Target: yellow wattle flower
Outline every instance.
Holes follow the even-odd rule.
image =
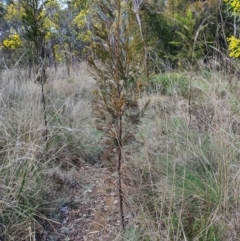
[[[233,36],[232,36],[228,38],[227,39],[228,43],[229,41],[229,56],[232,58],[239,58],[240,56],[240,39],[237,38]]]
[[[22,43],[19,35],[15,33],[16,34],[11,34],[4,40],[3,41],[3,46],[6,48],[14,50],[22,46]]]

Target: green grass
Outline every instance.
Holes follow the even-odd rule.
[[[163,94],[170,95],[174,95],[174,93],[178,93],[180,95],[187,96],[189,80],[189,78],[187,74],[174,72],[172,73],[165,73],[154,76],[150,81],[150,87],[151,85],[149,92],[151,89],[155,89],[160,90],[161,93]]]

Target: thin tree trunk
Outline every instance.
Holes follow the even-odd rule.
[[[47,123],[46,108],[46,103],[44,91],[44,81],[46,81],[42,79],[41,82],[41,92],[42,96],[43,112],[44,117],[45,133],[44,133],[46,144],[48,140],[48,134]],[[41,78],[45,78],[43,75]]]
[[[122,148],[119,142],[118,153],[118,163],[117,167],[118,179],[118,190],[119,204],[120,220],[122,228],[124,228],[124,218],[123,203],[124,195],[123,197],[122,184],[121,169],[122,159]]]
[[[28,75],[29,79],[31,79],[32,69],[32,61],[29,57],[28,62]]]
[[[67,71],[69,77],[70,75],[70,65],[69,61],[66,50],[65,53],[65,60]]]
[[[53,40],[51,40],[51,46],[53,58],[55,71],[57,71],[57,67],[56,54],[55,52]]]
[[[121,179],[121,174],[122,154],[122,113],[119,113],[119,120],[118,124],[119,126],[117,131],[118,145],[118,149],[117,147],[118,153],[118,163],[117,167],[118,179],[118,186],[119,204],[119,208],[120,220],[122,228],[124,228],[124,221],[123,202],[123,195]],[[121,91],[119,87],[120,87],[120,41],[120,28],[121,8],[121,0],[118,0],[117,5],[117,19],[116,32],[117,34],[116,39],[117,41],[116,50],[117,70],[116,77],[118,88],[118,97],[120,98]]]
[[[133,5],[134,5],[133,11],[135,12],[137,21],[139,26],[140,35],[143,43],[144,45],[144,57],[145,73],[147,80],[149,75],[148,64],[148,56],[147,45],[143,35],[141,20],[139,13],[139,8],[143,1],[139,0],[141,1],[133,1]]]
[[[191,124],[192,116],[192,105],[191,107],[192,103],[192,63],[191,65],[190,76],[188,90],[188,107],[189,121],[189,125]]]
[[[44,136],[45,136],[46,145],[47,145],[48,137],[47,120],[46,111],[46,103],[44,91],[44,84],[46,83],[47,79],[45,65],[45,47],[44,49],[45,44],[44,39],[41,45],[42,47],[40,51],[41,56],[40,61],[42,61],[42,68],[40,70],[40,78],[41,90],[42,98],[43,108],[44,122],[45,128],[45,132]],[[38,64],[39,66],[39,63]]]

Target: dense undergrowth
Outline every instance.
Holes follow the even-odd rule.
[[[140,129],[143,137],[145,148],[141,148],[130,165],[140,166],[139,172],[141,175],[135,178],[141,180],[140,195],[136,196],[137,203],[141,208],[138,218],[139,225],[142,232],[135,232],[131,240],[236,240],[240,233],[239,224],[239,136],[239,85],[238,80],[234,78],[230,84],[221,72],[198,72],[192,77],[191,73],[168,73],[157,76],[153,83],[153,93],[148,93],[146,97],[152,99],[152,107]],[[191,77],[192,79],[191,122],[189,116],[188,100],[186,99],[187,87],[186,87]],[[160,93],[167,94],[166,98],[161,97]]]
[[[155,76],[151,81],[139,102],[140,106],[150,99],[150,104],[138,130],[137,143],[127,146],[125,166],[132,170],[131,175],[137,184],[133,193],[127,197],[136,216],[129,222],[122,240],[152,240],[189,240],[214,241],[237,240],[240,234],[239,185],[240,158],[239,84],[236,77],[230,83],[222,72],[201,71],[194,73],[174,71]],[[82,65],[69,76],[63,67],[56,72],[48,70],[48,81],[45,87],[49,140],[46,146],[44,139],[44,125],[40,86],[27,78],[27,74],[22,70],[3,71],[1,75],[0,94],[0,210],[0,240],[37,240],[38,231],[43,229],[49,213],[48,206],[53,200],[51,194],[56,187],[57,178],[48,171],[63,166],[71,160],[82,160],[99,167],[105,162],[101,158],[104,148],[101,144],[101,132],[97,131],[91,110],[92,92],[95,82],[89,75],[86,65]],[[188,97],[190,79],[192,95],[190,108]]]
[[[76,166],[79,159],[95,165],[102,148],[98,145],[100,134],[95,130],[91,116],[91,89],[95,82],[90,77],[86,75],[86,70],[84,66],[68,78],[64,68],[52,74],[49,70],[48,78],[48,82],[45,87],[49,140],[46,145],[44,136],[45,130],[43,115],[43,109],[41,101],[41,88],[38,84],[34,82],[34,78],[29,80],[25,71],[16,70],[6,71],[1,74],[0,101],[1,108],[0,121],[0,153],[1,157],[0,170],[0,208],[1,212],[0,225],[0,240],[36,240],[36,233],[42,229],[49,212],[48,208],[52,199],[51,193],[56,189],[61,178],[52,170],[60,168],[63,164],[72,160],[76,160]]]

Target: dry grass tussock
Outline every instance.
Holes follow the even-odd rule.
[[[1,158],[0,167],[0,240],[37,240],[37,234],[43,227],[44,215],[48,212],[46,208],[50,200],[49,197],[55,187],[54,179],[61,179],[63,170],[61,166],[68,161],[71,167],[74,164],[70,160],[75,160],[77,166],[80,159],[95,163],[101,150],[98,144],[100,135],[95,130],[91,116],[91,90],[95,83],[93,79],[86,74],[86,67],[83,63],[76,72],[72,72],[70,76],[66,75],[67,71],[63,67],[59,68],[57,72],[53,70],[48,70],[48,81],[45,87],[47,120],[48,124],[49,140],[46,147],[44,136],[45,130],[43,115],[43,109],[41,99],[41,88],[38,84],[34,82],[34,76],[30,79],[27,78],[27,72],[18,69],[1,72],[0,91],[0,154]],[[56,168],[56,172],[52,170]]]
[[[149,90],[144,99],[150,98],[152,102],[139,131],[139,138],[144,144],[144,148],[140,148],[131,155],[131,161],[127,165],[135,170],[132,174],[139,183],[139,190],[133,199],[139,211],[136,219],[129,231],[130,240],[224,240],[239,240],[240,231],[239,220],[239,202],[240,182],[239,177],[240,167],[239,158],[240,154],[239,95],[239,81],[233,78],[232,83],[228,82],[223,74],[219,72],[201,72],[193,75],[189,73],[174,73],[162,74],[155,79],[153,87]],[[189,107],[185,92],[186,84],[191,79],[192,83],[191,120],[189,122]],[[167,93],[167,97],[162,95]]]

